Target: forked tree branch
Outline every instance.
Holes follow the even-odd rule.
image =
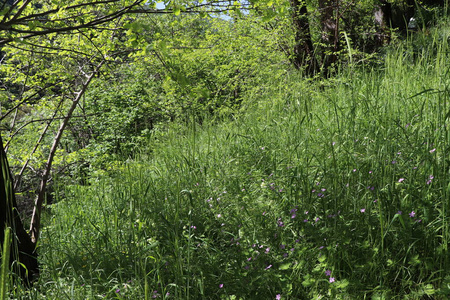
[[[48,179],[50,178],[50,175],[53,159],[65,129],[71,118],[74,111],[95,75],[99,72],[105,61],[101,61],[95,68],[91,74],[87,77],[85,83],[84,81],[81,87],[81,90],[75,94],[75,97],[72,101],[71,107],[69,109],[66,116],[62,122],[57,133],[54,138],[52,146],[46,163],[46,167],[43,174],[41,181],[38,195],[36,199],[34,207],[30,226],[30,230],[31,238],[32,242],[36,244],[38,240],[40,232],[40,222],[42,205],[45,197],[45,193]]]

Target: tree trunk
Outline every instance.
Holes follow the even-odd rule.
[[[375,41],[375,47],[378,48],[386,45],[390,43],[391,35],[390,27],[391,29],[392,12],[391,3],[385,0],[379,0],[379,4],[374,14],[375,22],[377,26],[377,31]]]
[[[292,16],[293,26],[295,33],[295,44],[293,48],[293,54],[291,58],[291,61],[297,69],[305,68],[305,73],[310,76],[316,74],[318,70],[318,65],[314,54],[314,50],[310,33],[310,26],[309,24],[307,7],[305,2],[301,0],[290,0],[290,4],[292,11]]]
[[[9,166],[3,146],[3,143],[0,134],[0,163],[1,167],[0,178],[0,245],[3,245],[5,228],[8,227],[12,228],[13,234],[13,240],[11,244],[11,263],[15,261],[20,263],[14,263],[14,267],[12,271],[19,275],[27,285],[31,282],[33,278],[37,276],[39,272],[36,249],[35,245],[28,234],[25,230],[17,209],[17,205],[14,190],[12,176],[10,172]]]
[[[339,50],[339,10],[338,12],[339,4],[339,0],[319,0],[319,5],[320,17],[322,33],[321,37],[322,43],[322,66],[324,77],[329,77],[330,69],[333,63],[337,62],[337,53]]]

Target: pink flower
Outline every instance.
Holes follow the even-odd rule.
[[[359,212],[364,213],[366,209],[364,208],[363,208],[359,210],[361,211]]]
[[[335,282],[335,278],[334,277],[330,277],[329,280],[330,284],[331,283]]]
[[[401,183],[406,179],[402,178],[401,178],[397,181],[400,183]]]

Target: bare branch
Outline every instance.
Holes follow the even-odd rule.
[[[48,122],[35,145],[28,158],[22,167],[19,173],[16,178],[15,184],[14,185],[14,189],[17,190],[20,184],[22,176],[24,172],[27,167],[32,155],[34,154],[41,143],[51,124],[53,120],[55,120],[56,115],[58,111],[58,109],[62,104],[64,102],[64,98],[58,103],[57,107],[54,112],[52,117]],[[23,127],[26,126],[25,124]]]
[[[9,26],[6,28],[0,24],[0,29],[7,30],[11,32],[23,33],[27,33],[29,34],[16,37],[5,38],[0,41],[0,46],[7,44],[17,39],[21,40],[25,40],[33,37],[47,35],[53,33],[70,32],[81,29],[92,28],[98,25],[106,23],[118,18],[123,15],[129,12],[133,8],[139,5],[143,0],[138,0],[132,4],[110,14],[100,17],[85,24],[80,24],[78,25],[47,29],[39,31],[31,30],[24,30],[13,28]]]
[[[75,97],[70,108],[66,116],[61,124],[59,129],[55,137],[47,160],[46,167],[43,174],[41,181],[39,192],[34,206],[32,218],[30,228],[31,238],[33,243],[36,244],[39,237],[40,229],[40,221],[42,205],[45,197],[45,192],[48,180],[50,178],[50,174],[51,168],[56,151],[65,129],[78,103],[86,91],[88,87],[95,75],[99,72],[105,61],[101,61],[90,75],[82,85],[81,90],[77,92]]]

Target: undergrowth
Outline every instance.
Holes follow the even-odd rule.
[[[323,82],[308,82],[288,72],[267,80],[267,84],[249,91],[241,112],[231,121],[174,126],[150,142],[151,153],[144,148],[139,158],[124,164],[110,177],[91,177],[89,186],[66,186],[59,194],[65,196],[51,206],[39,246],[42,271],[40,281],[25,295],[29,299],[151,299],[446,299],[450,298],[449,225],[449,160],[450,134],[448,127],[450,90],[448,32],[441,30],[395,46],[386,53],[381,66],[349,66],[333,79]]]

